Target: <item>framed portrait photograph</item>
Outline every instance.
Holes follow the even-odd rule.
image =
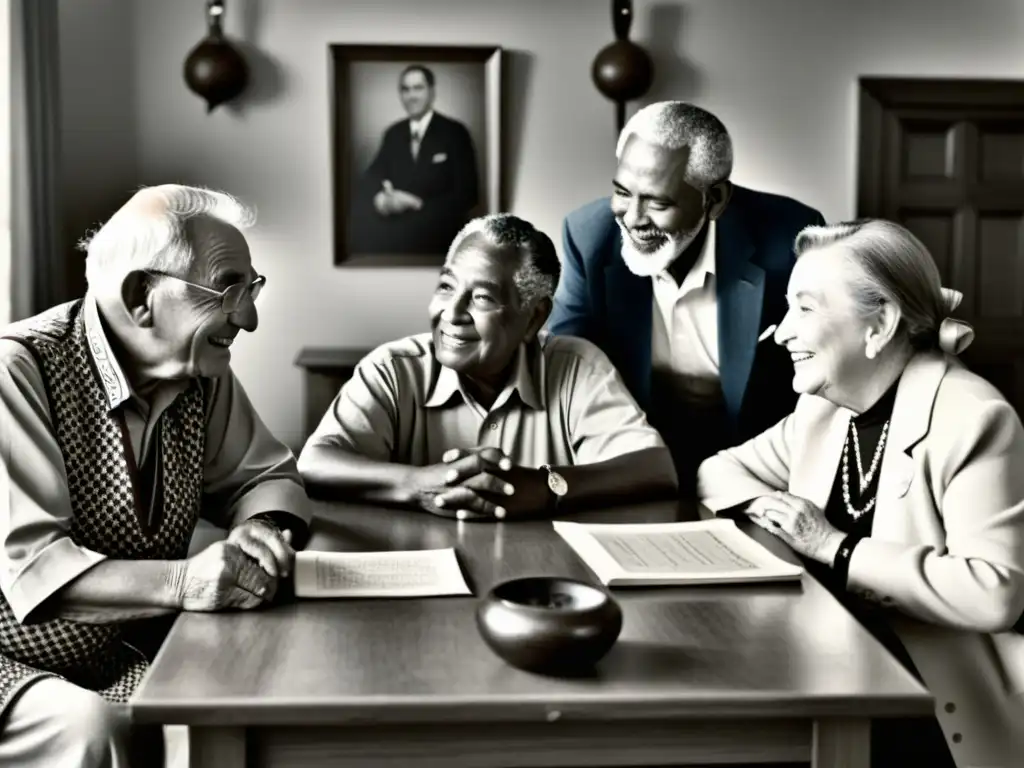
[[[472,217],[501,211],[502,48],[493,46],[412,46],[331,44],[330,53],[332,76],[334,262],[336,266],[439,266],[456,234]]]

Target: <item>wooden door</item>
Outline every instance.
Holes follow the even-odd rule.
[[[962,291],[965,299],[955,315],[974,324],[977,339],[962,357],[966,364],[997,386],[1020,413],[1024,415],[1024,81],[901,79],[865,78],[860,80],[860,120],[858,216],[886,218],[904,224],[926,244],[937,262],[945,285]]]

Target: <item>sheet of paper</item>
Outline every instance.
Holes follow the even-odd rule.
[[[799,579],[804,571],[800,566],[782,560],[741,531],[733,521],[724,518],[689,522],[635,524],[588,524],[554,520],[555,529],[605,584],[622,585],[748,582]]]
[[[471,594],[452,548],[412,551],[372,552],[331,552],[303,551],[296,553],[295,574],[295,595],[302,598],[361,597],[410,597]]]
[[[625,572],[632,574],[659,573],[689,573],[698,574],[758,570],[758,565],[734,550],[716,531],[643,533],[639,532],[619,533],[612,531],[590,531],[591,535],[608,553]]]

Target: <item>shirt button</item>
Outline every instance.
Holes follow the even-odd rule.
[[[946,703],[944,708],[947,713],[955,713],[956,709],[955,703],[951,702]]]
[[[957,744],[961,743],[962,739],[963,739],[962,734],[958,733],[954,733],[952,736],[952,741]]]
[[[489,428],[493,431],[498,429],[498,427],[497,423],[493,422],[489,425]]]

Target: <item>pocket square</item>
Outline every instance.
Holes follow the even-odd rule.
[[[433,163],[439,163],[447,161],[447,154],[442,152],[441,153],[437,153],[433,155],[432,160]]]

